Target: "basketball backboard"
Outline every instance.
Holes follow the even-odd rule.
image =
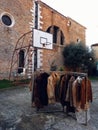
[[[53,47],[53,35],[49,33],[36,29],[33,29],[33,46],[35,47],[48,49],[52,49]]]

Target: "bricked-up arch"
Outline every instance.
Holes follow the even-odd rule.
[[[55,26],[50,26],[46,31],[53,34],[53,43],[60,44],[58,45],[63,45],[64,43],[65,38],[64,37],[63,33],[60,29],[59,27]]]

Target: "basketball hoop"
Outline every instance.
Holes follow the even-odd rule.
[[[53,34],[42,31],[37,29],[33,29],[33,46],[39,48],[49,49],[53,49]]]
[[[42,46],[45,47],[47,45],[44,43],[42,43]]]
[[[43,47],[45,47],[51,44],[52,43],[46,42],[48,43],[41,43]]]

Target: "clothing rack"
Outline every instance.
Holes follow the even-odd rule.
[[[69,74],[67,75],[77,76],[81,76],[87,78],[88,74],[87,76],[87,73],[76,72],[68,71],[46,71],[40,70],[42,71],[35,71],[33,74],[33,84],[34,82],[34,78],[36,77],[34,77],[36,73],[40,73],[38,74],[42,73],[46,72],[46,73],[50,74],[54,72],[58,73],[60,75]],[[86,109],[85,122],[86,122],[85,125],[87,125],[87,111]],[[87,86],[87,82],[85,82],[86,87]],[[85,89],[85,94],[87,91],[87,89]],[[55,109],[55,112],[59,112],[61,111],[56,111]],[[85,98],[87,99],[87,94]],[[48,111],[48,113],[49,113],[49,112]]]
[[[77,75],[82,76],[87,76],[87,73],[78,72],[68,71],[51,71],[39,70],[40,71],[35,71],[33,74],[37,72],[40,73],[44,73],[45,72],[49,74],[53,73],[54,72],[61,74],[59,75],[66,74],[74,75],[79,76]]]
[[[60,75],[65,74],[67,74],[75,76],[81,76],[87,78],[88,74],[87,76],[87,73],[76,72],[68,71],[55,71],[53,72],[58,72]],[[87,125],[87,110],[85,110],[86,112],[85,119],[85,123],[86,121],[85,125]],[[85,82],[85,86],[87,86],[87,82]],[[87,91],[87,89],[85,89],[85,94]],[[87,93],[85,98],[86,100],[87,98]]]
[[[56,72],[60,74],[60,75],[64,74],[68,74],[76,76],[82,76],[86,77],[87,75],[87,73],[76,72],[70,71],[42,71],[45,72],[49,73]]]

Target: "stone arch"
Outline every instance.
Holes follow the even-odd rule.
[[[60,45],[64,45],[64,41],[65,41],[64,35],[61,29],[57,26],[49,26],[51,27],[47,27],[49,28],[45,31],[53,34],[53,43]]]

